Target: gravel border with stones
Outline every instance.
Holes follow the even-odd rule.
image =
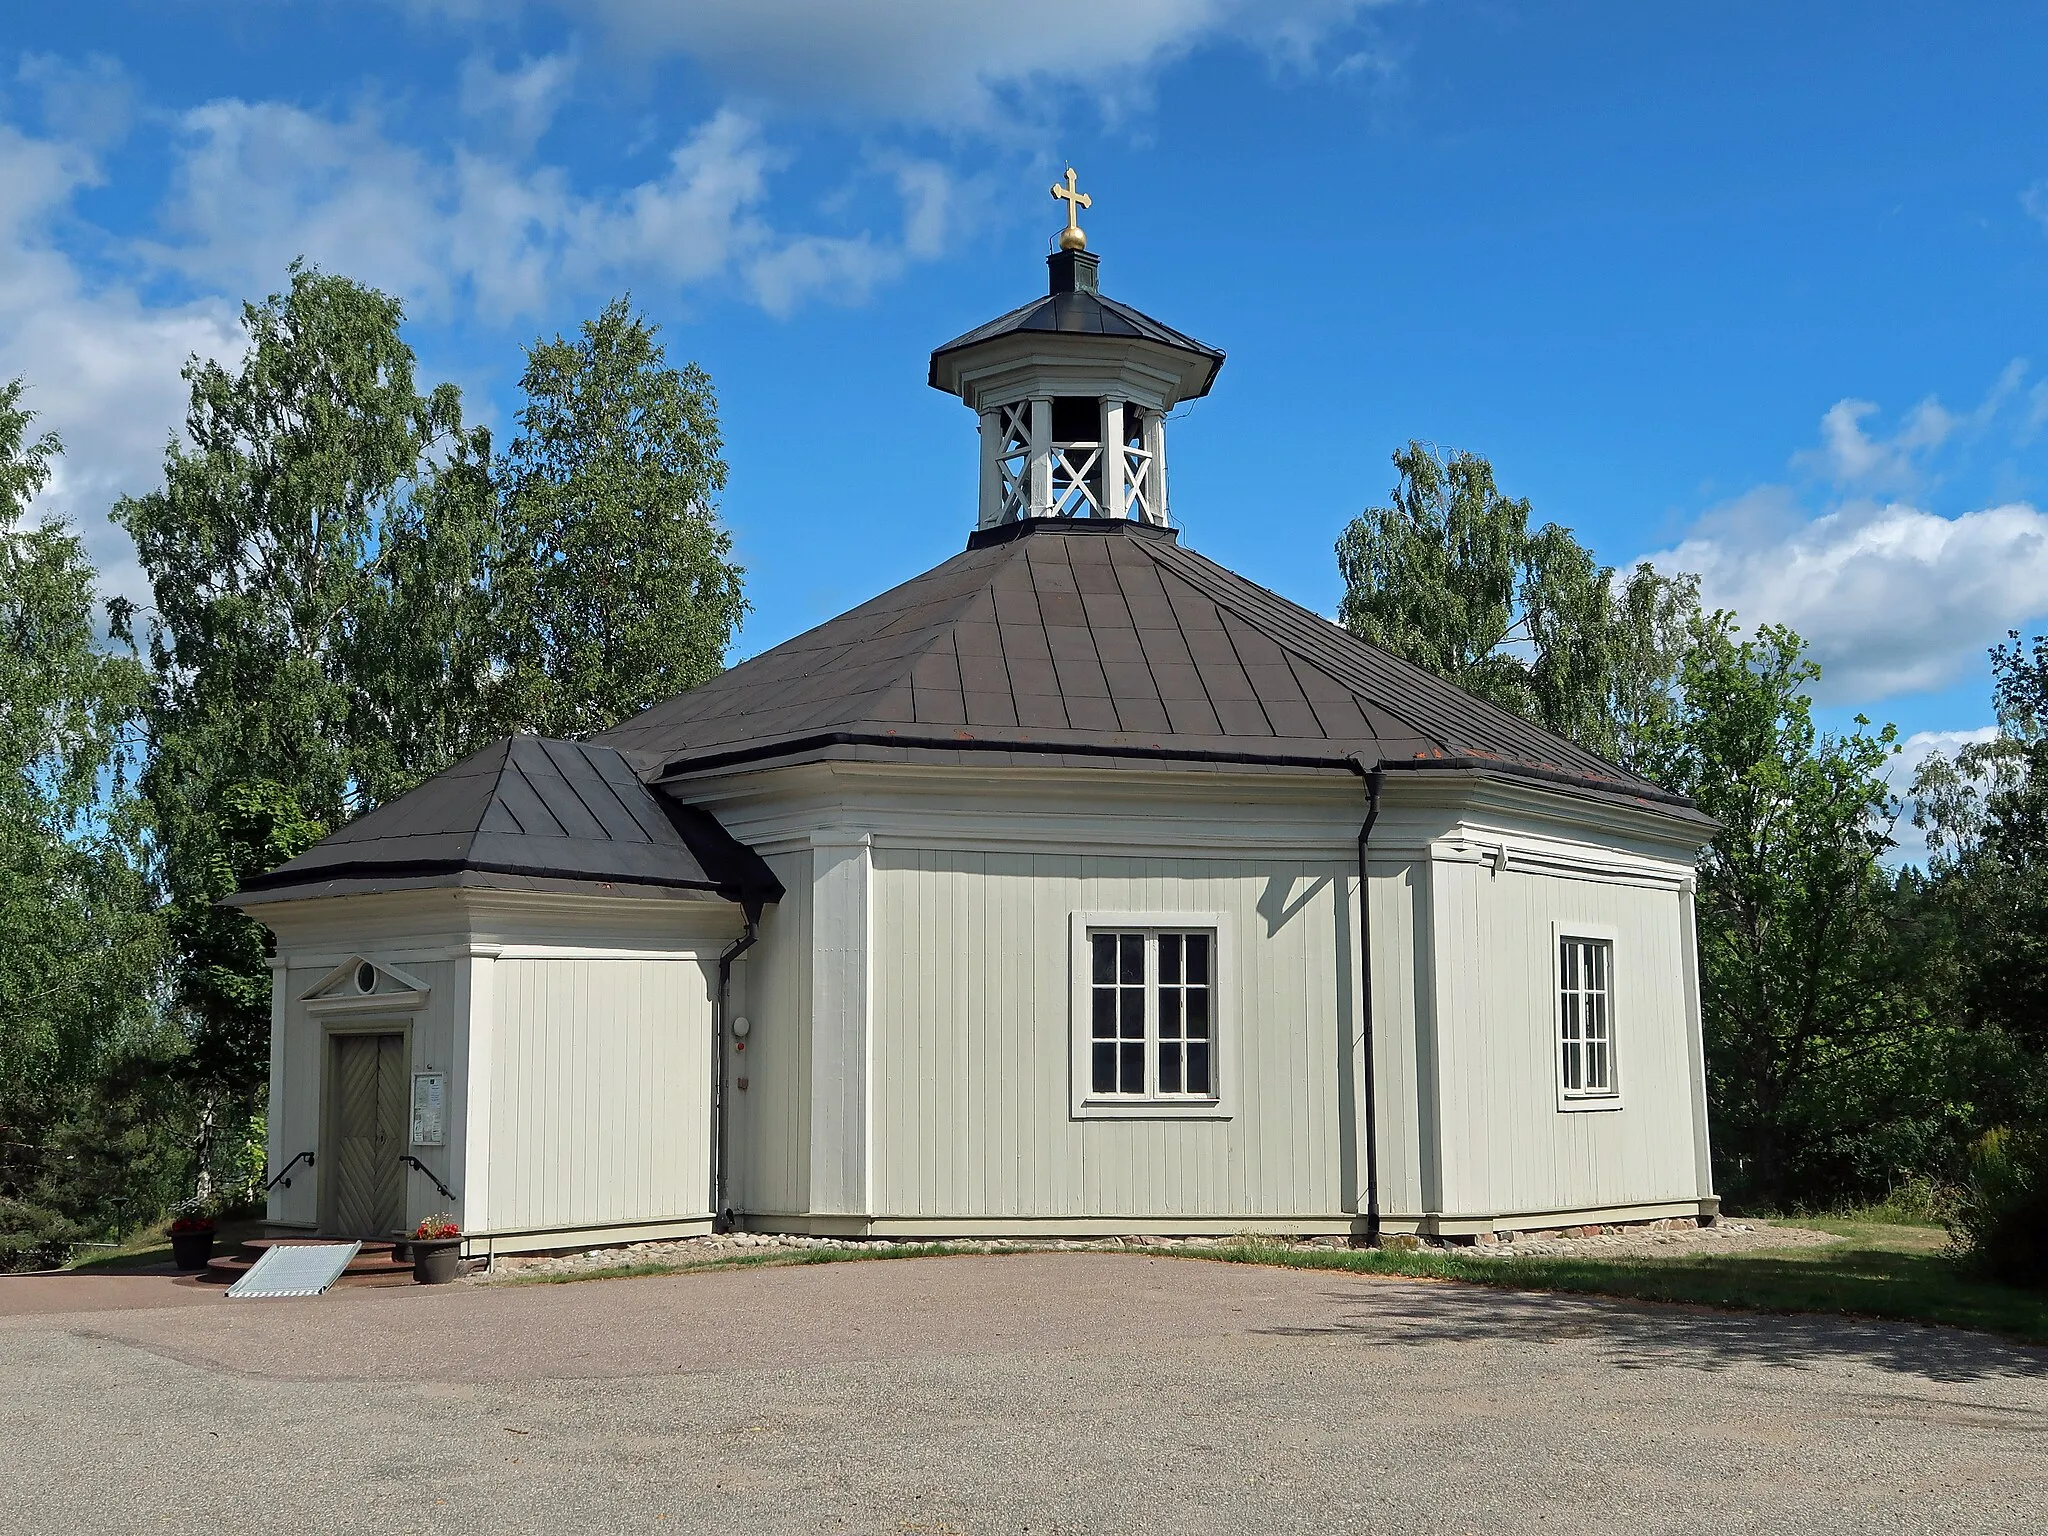
[[[1639,1227],[1602,1227],[1598,1232],[1580,1236],[1519,1234],[1511,1241],[1460,1248],[1462,1254],[1477,1258],[1580,1257],[1599,1259],[1652,1257],[1666,1258],[1772,1249],[1823,1247],[1844,1240],[1832,1234],[1798,1227],[1722,1221],[1714,1226],[1659,1229]]]
[[[1254,1241],[1282,1248],[1343,1248],[1347,1240],[1334,1236],[1303,1238],[1272,1234],[1216,1236],[1130,1236],[1095,1239],[918,1241],[736,1232],[615,1246],[556,1255],[500,1255],[487,1271],[466,1277],[471,1284],[570,1277],[629,1268],[684,1268],[741,1257],[771,1258],[825,1249],[885,1257],[901,1254],[1159,1250],[1201,1252]],[[1818,1247],[1842,1240],[1830,1234],[1801,1228],[1724,1222],[1710,1228],[1605,1227],[1580,1236],[1560,1233],[1523,1234],[1486,1244],[1429,1244],[1471,1258],[1580,1257],[1606,1259],[1649,1257],[1666,1258],[1776,1248]]]

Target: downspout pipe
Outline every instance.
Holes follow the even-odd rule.
[[[1380,813],[1383,771],[1359,754],[1348,756],[1347,765],[1363,779],[1367,797],[1367,811],[1357,835],[1358,891],[1358,926],[1360,938],[1360,1037],[1363,1059],[1361,1108],[1365,1157],[1365,1239],[1367,1246],[1378,1247],[1382,1238],[1376,1103],[1373,970],[1368,855],[1369,840]]]
[[[718,961],[714,1024],[715,1055],[712,1088],[712,1206],[715,1231],[731,1231],[733,1217],[728,1198],[727,1161],[727,1119],[725,1099],[728,1055],[730,978],[733,963],[757,942],[761,902],[752,899],[744,905],[745,932],[720,954]]]

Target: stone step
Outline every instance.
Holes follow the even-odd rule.
[[[271,1247],[301,1245],[335,1245],[338,1240],[326,1238],[298,1237],[267,1237],[246,1239],[240,1245],[242,1255],[252,1260]],[[391,1258],[397,1255],[398,1244],[395,1240],[379,1239],[365,1239],[360,1242],[356,1262],[377,1258]]]
[[[368,1243],[349,1261],[337,1283],[343,1285],[370,1285],[411,1283],[413,1271],[410,1259],[397,1259],[391,1242]],[[231,1284],[250,1269],[265,1250],[274,1246],[305,1245],[305,1240],[283,1239],[258,1239],[243,1243],[241,1254],[211,1258],[199,1279]]]

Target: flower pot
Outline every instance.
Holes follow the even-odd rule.
[[[410,1244],[415,1282],[421,1284],[443,1284],[454,1280],[459,1275],[461,1238],[440,1240],[413,1239]]]
[[[171,1233],[170,1239],[175,1267],[182,1270],[203,1270],[212,1256],[216,1233],[213,1228]]]

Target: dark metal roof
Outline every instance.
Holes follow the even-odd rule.
[[[1118,301],[1088,290],[1048,293],[941,346],[933,351],[929,383],[941,389],[939,360],[942,356],[1012,334],[1031,332],[1081,334],[1128,338],[1150,342],[1208,360],[1208,367],[1199,388],[1190,391],[1186,398],[1198,398],[1208,392],[1224,360],[1224,354]]]
[[[497,740],[406,794],[356,819],[297,858],[245,883],[237,905],[280,899],[313,884],[355,890],[417,887],[422,884],[490,885],[500,876],[517,888],[532,888],[535,881],[577,881],[701,891],[754,906],[780,898],[783,889],[760,857],[728,835],[707,811],[679,804],[645,786],[616,750],[602,745],[515,735]]]
[[[1171,530],[1121,520],[1035,519],[976,534],[964,554],[595,738],[626,753],[651,780],[737,765],[851,756],[985,762],[1062,759],[1099,765],[1230,765],[1278,770],[1346,769],[1353,753],[1390,770],[1490,771],[1684,810],[1687,802],[1526,721],[1485,703],[1181,546]]]

